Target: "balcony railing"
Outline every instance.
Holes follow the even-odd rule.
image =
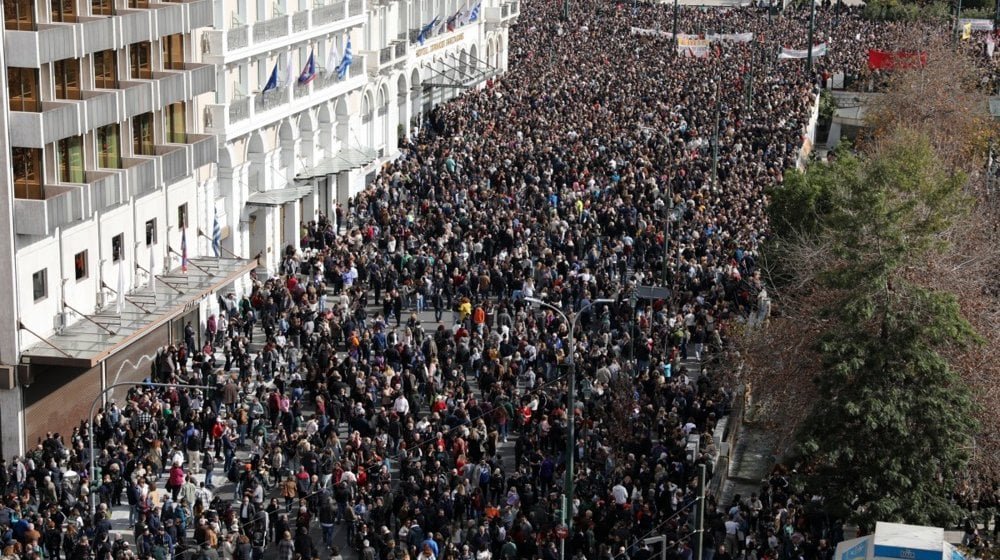
[[[509,17],[510,13],[510,8],[509,4],[504,4],[502,5],[501,6],[501,17],[502,19],[506,19]]]
[[[81,103],[72,101],[64,102],[42,102],[42,110],[38,112],[32,112],[10,111],[10,140],[13,147],[42,148],[47,144],[69,137],[79,135],[84,132],[80,116],[80,109]]]
[[[138,156],[129,158],[122,158],[122,167],[126,170],[127,191],[131,197],[139,197],[145,194],[156,191],[160,187],[161,183],[158,176],[159,158],[143,156]]]
[[[154,147],[156,155],[160,156],[162,175],[162,181],[164,185],[169,185],[190,174],[187,147],[182,145],[158,145]]]
[[[313,25],[321,25],[331,23],[345,18],[346,2],[342,0],[331,4],[315,8],[312,11]]]
[[[80,18],[80,26],[83,43],[83,53],[93,53],[114,48],[116,47],[116,39],[115,26],[116,18],[103,16],[105,17],[96,17]]]
[[[81,188],[72,186],[49,185],[42,187],[42,199],[32,199],[14,198],[14,230],[16,234],[46,236],[52,233],[55,228],[65,226],[83,218],[84,213],[83,194]]]
[[[188,134],[185,143],[191,145],[192,153],[192,169],[196,169],[208,164],[217,162],[218,158],[217,136],[211,134],[207,135]]]
[[[125,112],[128,117],[135,116],[149,112],[153,110],[153,83],[146,81],[123,81],[118,84],[124,92],[125,100]]]
[[[212,27],[214,24],[214,11],[213,0],[195,0],[186,2],[188,13],[188,25],[189,29],[193,29],[205,27]]]
[[[158,92],[158,103],[162,107],[185,100],[186,96],[185,77],[185,72],[153,72],[153,80],[155,81]]]
[[[304,10],[295,13],[292,17],[292,29],[293,33],[298,33],[306,30],[309,28],[310,18],[310,10]]]
[[[90,195],[90,211],[96,211],[114,207],[127,201],[128,197],[127,189],[123,183],[120,172],[86,171],[87,189]]]
[[[234,123],[249,119],[251,106],[250,105],[251,99],[248,95],[231,101],[229,107],[229,122]]]
[[[350,0],[349,5],[349,17],[358,16],[362,14],[364,10],[364,4],[363,0]]]
[[[287,102],[288,98],[287,87],[273,89],[266,92],[261,92],[255,96],[254,108],[255,112],[261,112],[270,110]]]
[[[360,60],[355,59],[352,63],[349,70],[349,76],[353,78],[361,76],[364,74],[365,68],[364,59]]]
[[[227,49],[231,51],[246,47],[249,45],[249,25],[245,25],[233,28],[227,31]]]
[[[157,33],[159,37],[185,32],[184,13],[184,6],[180,4],[162,3],[150,3],[150,8],[156,9],[157,27]]]
[[[407,42],[403,41],[395,42],[394,49],[394,55],[395,59],[400,60],[406,58],[407,48]]]
[[[379,65],[384,66],[392,63],[394,54],[394,49],[391,45],[383,48],[379,52]]]
[[[184,68],[188,73],[189,90],[188,97],[192,98],[202,94],[214,91],[216,88],[216,66],[211,64],[189,63],[185,63]]]
[[[121,17],[121,27],[123,39],[125,44],[131,44],[143,41],[149,41],[153,39],[152,23],[151,22],[152,11],[148,10],[122,10],[118,12]]]
[[[38,24],[36,31],[5,30],[3,34],[4,48],[6,55],[6,65],[11,66],[29,68],[38,68],[42,64],[68,58],[77,58],[78,54],[76,50],[76,27],[72,24]]]
[[[265,42],[287,36],[289,31],[288,24],[288,15],[281,15],[270,19],[253,24],[253,38],[255,43]]]
[[[120,117],[119,96],[115,91],[105,90],[87,91],[85,90],[81,92],[81,97],[84,102],[86,121],[86,128],[90,130],[119,121]]]

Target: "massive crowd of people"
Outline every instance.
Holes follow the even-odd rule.
[[[710,364],[689,372],[681,362],[706,359],[723,349],[729,328],[766,316],[766,298],[755,264],[756,247],[766,238],[765,193],[798,158],[821,76],[841,71],[865,80],[864,51],[912,33],[935,33],[933,26],[867,22],[854,11],[824,7],[817,20],[830,34],[831,51],[808,76],[803,61],[776,61],[778,46],[802,47],[806,37],[803,11],[770,19],[758,9],[681,10],[682,32],[754,32],[753,42],[720,42],[706,58],[673,57],[671,38],[631,35],[629,27],[670,29],[672,12],[662,5],[617,5],[581,0],[563,21],[559,3],[527,1],[511,39],[510,73],[433,110],[421,134],[338,217],[305,224],[272,278],[256,279],[246,296],[227,295],[205,326],[190,326],[183,344],[162,349],[150,375],[180,385],[163,391],[138,386],[94,418],[97,476],[89,477],[87,429],[49,437],[25,456],[0,460],[0,542],[3,558],[123,559],[187,557],[234,560],[335,558],[356,554],[366,560],[559,558],[560,508],[569,506],[573,523],[565,542],[566,557],[646,560],[652,554],[643,537],[665,534],[672,559],[691,560],[698,466],[712,470],[715,425],[729,412],[732,396]],[[836,524],[775,476],[759,494],[722,505],[709,496],[705,557],[828,560],[839,537]],[[561,504],[568,418],[576,418],[575,491],[568,506]],[[653,301],[634,298],[637,285],[666,284],[671,297]],[[572,363],[580,374],[578,407],[568,408],[566,367]],[[112,530],[111,510],[128,508],[128,536]],[[425,330],[419,311],[433,311],[439,325]],[[513,439],[513,457],[504,457],[500,448]],[[339,535],[355,550],[336,550]],[[184,384],[213,386],[203,393]]]

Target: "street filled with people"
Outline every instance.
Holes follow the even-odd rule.
[[[780,47],[806,48],[808,10],[769,17],[764,10],[681,8],[678,29],[683,33],[754,33],[752,41],[717,41],[705,57],[675,56],[673,38],[629,29],[673,29],[670,6],[574,0],[565,20],[562,3],[524,0],[519,23],[510,30],[510,71],[426,114],[422,129],[348,207],[303,225],[300,239],[288,240],[279,270],[254,280],[247,294],[224,294],[205,325],[188,325],[184,343],[161,349],[149,377],[172,388],[135,387],[97,411],[90,443],[85,419],[72,434],[52,434],[25,455],[0,462],[0,543],[3,560],[173,558],[241,560],[361,557],[365,560],[471,560],[562,557],[645,560],[654,553],[642,539],[663,534],[672,559],[692,560],[700,466],[713,478],[716,426],[732,410],[734,394],[717,362],[732,329],[766,322],[768,301],[756,264],[758,245],[767,239],[766,192],[800,161],[805,131],[825,78],[842,72],[858,83],[876,82],[866,66],[867,50],[949,32],[944,25],[871,22],[852,9],[824,5],[817,14],[817,39],[830,41],[810,75],[804,59],[777,60]],[[830,560],[841,530],[814,502],[791,492],[779,472],[756,494],[725,503],[708,493],[703,557]],[[570,418],[576,433],[571,501],[563,504]],[[650,285],[670,288],[667,297],[643,299],[636,289]],[[576,368],[578,394],[568,399],[570,368]],[[572,526],[560,524],[566,506]]]

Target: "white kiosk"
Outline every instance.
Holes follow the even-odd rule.
[[[945,540],[943,528],[939,528],[892,523],[878,522],[873,534],[845,541],[837,545],[834,560],[966,560],[963,554]]]

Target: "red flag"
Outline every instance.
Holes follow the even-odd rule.
[[[898,68],[912,68],[918,66],[924,66],[927,62],[927,53],[922,51],[897,51],[893,52],[874,50],[869,50],[868,55],[868,65],[869,69],[883,69],[890,70]]]

